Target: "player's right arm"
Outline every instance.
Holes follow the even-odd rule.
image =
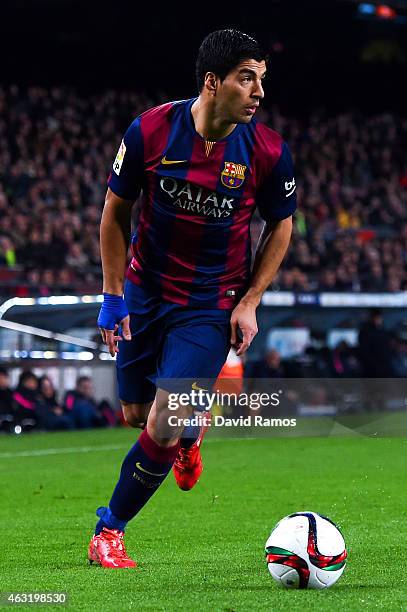
[[[131,230],[131,211],[133,202],[118,196],[108,187],[100,227],[100,244],[103,274],[103,287],[104,301],[98,317],[98,322],[103,340],[113,357],[118,350],[117,345],[119,338],[117,331],[121,324],[124,340],[130,340],[131,336],[129,324],[129,316],[126,305],[123,299],[123,287],[128,247]]]
[[[103,292],[117,295],[121,297],[123,293],[123,285],[127,254],[131,231],[131,210],[133,205],[133,201],[122,198],[118,196],[108,187],[100,227],[100,242],[103,276]]]
[[[128,246],[131,233],[131,209],[140,192],[143,172],[143,147],[140,126],[140,120],[136,119],[127,130],[119,149],[108,180],[109,187],[107,191],[100,227],[100,242],[103,273],[103,291],[104,299],[98,318],[98,323],[104,343],[108,346],[109,352],[113,357],[118,351],[117,342],[121,339],[117,331],[121,324],[123,337],[126,341],[131,339],[129,314],[123,296],[123,288]]]

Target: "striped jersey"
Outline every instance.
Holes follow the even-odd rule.
[[[291,155],[287,145],[278,133],[253,118],[249,124],[238,124],[228,136],[215,142],[206,141],[196,132],[191,112],[194,99],[172,102],[148,110],[133,121],[124,136],[108,179],[109,188],[119,197],[134,201],[141,195],[139,223],[131,243],[132,257],[126,277],[137,285],[142,285],[162,300],[186,306],[226,309],[232,309],[248,287],[251,262],[250,222],[256,207],[264,221],[282,220],[292,215],[296,208],[295,182]]]

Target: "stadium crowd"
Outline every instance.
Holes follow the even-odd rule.
[[[106,399],[98,403],[93,396],[93,384],[91,378],[87,376],[80,376],[77,381],[75,389],[68,391],[62,401],[58,399],[56,390],[50,377],[46,375],[39,377],[30,370],[23,370],[20,375],[17,386],[13,389],[10,385],[10,377],[7,368],[0,367],[0,432],[18,432],[36,429],[53,431],[58,430],[83,429],[114,426],[118,423],[118,417]]]
[[[101,270],[98,240],[98,228],[108,172],[124,131],[133,117],[166,98],[151,100],[139,93],[111,91],[84,97],[72,89],[32,87],[24,90],[15,85],[0,89],[0,270],[1,292],[16,295],[45,295],[70,291],[100,291]],[[332,118],[321,111],[314,112],[308,119],[285,117],[275,108],[267,108],[267,102],[258,115],[283,135],[289,143],[295,159],[299,206],[296,216],[293,242],[281,272],[275,280],[275,288],[298,291],[320,290],[381,291],[399,291],[407,288],[406,264],[407,256],[407,121],[389,113],[371,117],[349,112]],[[261,220],[255,216],[252,233],[255,244],[261,228]]]

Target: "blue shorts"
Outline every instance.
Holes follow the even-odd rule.
[[[116,361],[119,392],[120,400],[131,403],[146,403],[152,401],[155,396],[157,379],[193,379],[198,382],[201,378],[215,381],[226,359],[230,346],[230,324],[231,310],[209,309],[199,309],[161,301],[158,297],[152,295],[142,288],[127,280],[125,286],[124,296],[130,315],[131,341],[121,341]]]

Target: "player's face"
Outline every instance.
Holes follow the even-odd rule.
[[[233,123],[249,123],[264,96],[264,92],[262,82],[265,77],[266,69],[265,61],[257,61],[253,59],[244,60],[227,75],[223,82],[218,82],[216,97],[217,98],[218,108],[224,119]]]

